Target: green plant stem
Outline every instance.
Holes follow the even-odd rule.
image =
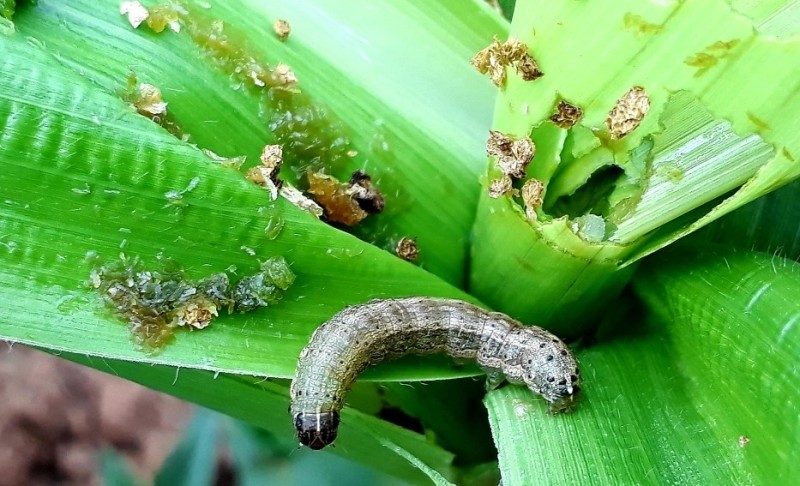
[[[567,336],[578,336],[628,280],[633,263],[758,197],[800,176],[795,154],[800,153],[800,99],[793,95],[800,87],[800,65],[790,60],[800,56],[797,28],[766,21],[766,11],[783,12],[777,2],[764,9],[718,1],[659,4],[624,1],[611,5],[557,4],[534,0],[518,2],[510,35],[524,42],[544,73],[543,78],[527,82],[509,68],[507,85],[499,91],[493,128],[516,138],[530,136],[541,149],[531,163],[527,175],[545,184],[544,201],[535,221],[526,221],[519,199],[506,195],[494,201],[483,191],[473,229],[470,274],[470,291],[491,306],[529,322],[542,324]],[[647,94],[650,107],[637,129],[616,140],[606,126],[606,117],[624,93],[637,86]],[[558,101],[563,99],[583,110],[583,116],[565,136],[562,129],[547,128]],[[500,175],[492,159],[484,187]],[[783,13],[797,19],[796,8]],[[717,20],[707,27],[708,17]]]

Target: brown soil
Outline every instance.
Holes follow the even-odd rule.
[[[189,404],[116,377],[99,372],[23,346],[0,343],[0,472],[0,485],[99,485],[98,454],[102,448],[114,448],[126,458],[138,477],[150,484],[156,472],[178,439],[192,409]]]

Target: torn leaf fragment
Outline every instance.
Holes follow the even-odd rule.
[[[239,170],[246,160],[246,156],[237,156],[228,158],[219,155],[212,151],[208,149],[200,149],[204,154],[214,162],[225,167],[231,168],[235,170]]]
[[[395,252],[397,256],[407,261],[412,262],[416,261],[419,256],[419,251],[416,238],[402,237],[398,242],[395,249]]]
[[[135,29],[137,28],[148,18],[149,14],[148,10],[138,1],[125,1],[120,4],[120,9],[119,11],[121,15],[126,15],[131,26]]]
[[[281,145],[276,144],[265,146],[260,156],[261,165],[250,169],[245,177],[258,185],[265,187],[270,191],[272,200],[277,199],[279,190],[282,185],[282,181],[279,176],[281,167],[283,163],[283,151]]]
[[[619,140],[637,128],[649,110],[650,106],[650,101],[643,87],[635,86],[623,95],[617,102],[613,109],[610,111],[606,120],[606,125],[610,133],[612,140]]]
[[[262,166],[257,166],[249,169],[245,175],[246,178],[257,185],[265,188],[269,191],[271,200],[276,200],[280,189],[272,182],[271,177],[272,170]]]
[[[497,87],[504,88],[506,77],[506,67],[514,67],[517,73],[526,81],[530,81],[540,78],[543,74],[537,63],[529,53],[526,45],[513,37],[501,44],[496,36],[490,45],[480,51],[472,58],[471,63],[482,74],[489,74],[491,80]]]
[[[284,183],[279,192],[281,196],[285,198],[292,204],[298,208],[318,218],[322,217],[324,212],[323,208],[314,201],[304,195],[301,191],[287,183]]]
[[[561,128],[568,129],[574,126],[580,119],[583,115],[583,111],[578,107],[571,104],[563,100],[561,100],[557,105],[555,113],[549,117],[550,121]]]
[[[289,36],[291,32],[291,27],[288,21],[283,19],[279,19],[274,22],[273,27],[274,31],[277,36],[281,41],[285,41]]]

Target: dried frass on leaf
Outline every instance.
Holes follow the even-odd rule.
[[[506,67],[513,66],[525,81],[529,81],[537,79],[543,75],[536,61],[530,56],[526,45],[513,38],[501,44],[496,36],[490,45],[477,53],[470,62],[483,74],[489,73],[492,82],[498,87],[503,87],[506,79]]]
[[[267,188],[270,192],[272,200],[277,199],[279,190],[282,184],[279,174],[283,161],[283,156],[282,145],[266,145],[262,151],[260,157],[261,165],[252,168],[246,173],[246,178],[259,185]]]
[[[168,26],[174,33],[179,33],[181,28],[179,20],[180,16],[179,7],[184,14],[186,12],[176,4],[172,3],[159,4],[148,9],[149,15],[146,21],[149,28],[156,33],[162,33]]]
[[[419,255],[419,251],[416,238],[402,237],[397,244],[395,250],[397,256],[407,261],[412,262],[416,261]]]
[[[637,128],[649,110],[650,106],[650,101],[645,91],[642,87],[635,86],[623,95],[617,102],[615,106],[610,112],[606,120],[606,125],[610,133],[612,140],[617,140],[622,138]]]
[[[214,318],[218,316],[218,302],[210,298],[203,295],[198,295],[179,306],[175,312],[174,323],[179,326],[189,326],[190,329],[203,329],[207,327]]]
[[[167,107],[168,103],[163,101],[161,92],[158,88],[150,84],[144,83],[139,83],[135,88],[134,92],[130,96],[130,101],[138,113],[151,119],[155,117],[163,117],[167,112]]]
[[[326,220],[350,226],[356,225],[368,216],[367,212],[363,210],[355,199],[347,192],[349,187],[330,175],[319,173],[308,173],[308,180],[309,185],[308,192],[314,200],[324,208]]]
[[[291,32],[291,27],[289,22],[283,19],[279,19],[274,22],[273,27],[275,33],[281,41],[285,41],[289,36]]]
[[[131,333],[137,344],[150,351],[160,348],[170,341],[178,328],[205,329],[219,313],[219,309],[227,308],[230,313],[234,309],[244,312],[280,302],[284,292],[292,285],[295,277],[288,264],[282,257],[272,257],[262,263],[259,273],[244,276],[235,287],[231,287],[228,275],[224,272],[217,273],[200,280],[188,280],[182,269],[169,259],[159,258],[160,266],[156,269],[148,269],[138,257],[130,258],[121,253],[120,260],[109,262],[92,269],[90,276],[90,285],[101,293],[107,304],[129,323]]]
[[[325,209],[325,217],[329,221],[350,226],[356,225],[369,215],[381,212],[384,207],[384,199],[378,190],[373,185],[369,176],[361,171],[356,171],[347,184],[341,182],[333,176],[321,173],[308,173],[309,188],[308,193]]]
[[[532,140],[528,137],[516,139],[497,131],[490,131],[490,135],[486,145],[486,149],[487,155],[498,157],[497,162],[497,166],[504,174],[514,178],[520,179],[525,177],[525,172],[528,166],[535,154],[535,146]]]
[[[551,122],[564,129],[569,129],[577,123],[583,115],[583,111],[578,107],[571,104],[561,99],[556,108],[556,112],[549,118]]]
[[[533,57],[528,54],[526,48],[526,51],[516,63],[515,68],[517,72],[521,76],[524,81],[533,81],[543,76],[544,74],[540,69],[538,64]]]
[[[350,186],[347,190],[347,193],[352,196],[363,210],[371,214],[377,214],[383,211],[385,204],[384,198],[377,188],[373,184],[370,176],[359,169],[353,173],[349,182]]]
[[[510,176],[504,174],[501,178],[492,180],[489,186],[488,192],[490,197],[496,199],[504,195],[509,194],[514,194],[516,190],[513,187],[513,182]]]
[[[300,92],[297,87],[298,79],[295,74],[287,64],[278,64],[272,72],[272,78],[274,82],[272,88],[292,92]]]
[[[545,187],[543,183],[536,179],[531,179],[526,181],[521,190],[521,194],[525,208],[526,216],[528,220],[533,222],[537,220],[537,209],[542,206]]]
[[[262,165],[267,168],[272,170],[270,179],[278,185],[279,185],[279,181],[278,174],[283,162],[283,153],[282,146],[278,144],[271,145],[266,145],[262,151],[260,158]]]

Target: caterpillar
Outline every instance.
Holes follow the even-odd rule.
[[[505,381],[515,384],[524,384],[550,404],[550,414],[569,411],[576,407],[580,389],[578,363],[568,347],[554,335],[539,327],[525,326],[504,314],[487,311],[464,301],[436,298],[416,297],[412,298],[374,300],[366,304],[346,308],[319,327],[301,353],[290,392],[291,400],[290,412],[301,444],[316,450],[331,444],[336,438],[345,396],[360,373],[376,363],[408,354],[427,354],[443,352],[456,359],[475,359],[487,375],[487,391],[495,388]]]

